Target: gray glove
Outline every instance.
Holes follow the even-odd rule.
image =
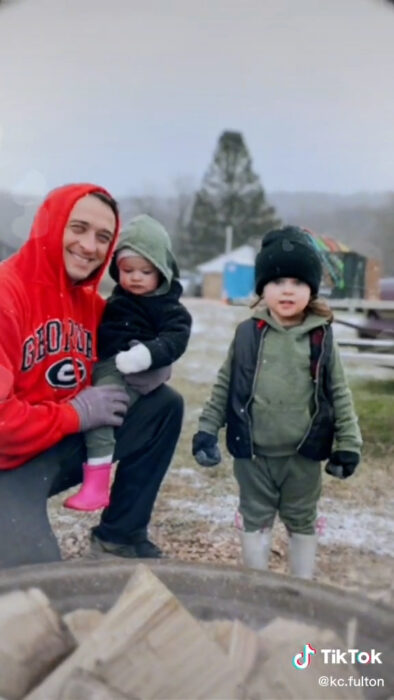
[[[89,430],[103,426],[120,426],[123,422],[124,415],[126,414],[130,399],[124,390],[115,385],[106,385],[102,386],[90,387],[84,389],[69,402],[75,409],[79,415],[80,423],[80,431],[85,432]]]

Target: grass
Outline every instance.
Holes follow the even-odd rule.
[[[375,457],[394,455],[394,380],[383,381],[379,380],[369,380],[364,382],[359,381],[352,384],[352,391],[356,409],[359,419],[364,442],[363,452]]]

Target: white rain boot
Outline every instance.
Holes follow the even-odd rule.
[[[290,570],[292,575],[305,579],[312,579],[314,568],[315,558],[317,546],[317,534],[309,535],[291,532],[289,536]]]
[[[268,561],[271,547],[272,529],[268,528],[262,531],[248,532],[240,531],[243,562],[244,566],[261,570],[266,570],[268,567]]]

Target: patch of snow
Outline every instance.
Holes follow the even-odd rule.
[[[200,473],[199,473],[197,467],[196,469],[184,467],[174,471],[173,475],[179,476],[183,478],[199,487],[205,482]]]
[[[319,505],[319,515],[326,519],[324,533],[320,535],[319,540],[324,545],[336,544],[370,552],[380,556],[389,556],[394,557],[394,524],[393,513],[388,510],[382,514],[378,514],[369,509],[350,508],[345,502],[322,498]],[[189,519],[194,520],[200,518],[219,525],[231,526],[240,501],[236,495],[228,494],[217,498],[210,498],[210,503],[178,499],[169,499],[168,506],[184,514],[185,520]],[[193,473],[192,469],[185,468],[179,470],[180,475],[188,476]]]
[[[217,371],[213,371],[209,368],[207,371],[204,367],[204,374],[201,374],[202,366],[197,370],[195,374],[187,374],[187,379],[191,382],[198,384],[213,383],[216,378]]]
[[[348,506],[343,502],[323,498],[320,502],[319,514],[326,518],[326,528],[319,540],[324,544],[339,544],[371,552],[383,556],[394,556],[394,522],[392,509],[387,508],[385,513],[381,514],[374,513],[371,509],[361,509]]]
[[[185,415],[186,419],[195,421],[196,420],[200,417],[202,410],[202,405],[200,408],[200,406],[196,408],[190,408],[186,405]]]
[[[74,526],[75,524],[75,519],[76,521],[75,515],[72,515],[59,513],[57,516],[57,522],[63,525],[67,525]]]
[[[201,334],[206,331],[207,324],[202,323],[200,318],[193,317],[193,321],[192,325],[191,334],[193,336]]]
[[[170,499],[167,504],[178,511],[186,512],[194,519],[198,517],[213,523],[227,526],[231,526],[233,522],[235,513],[238,507],[239,500],[236,495],[228,494],[217,499],[210,498],[210,503],[177,499]]]

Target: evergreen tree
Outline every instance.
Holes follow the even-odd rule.
[[[251,157],[246,147],[241,133],[226,131],[221,135],[211,164],[196,195],[191,215],[187,238],[184,245],[185,256],[189,261],[189,265],[195,265],[225,251],[226,229],[229,225],[232,229],[232,248],[237,247],[246,243],[252,239],[261,238],[270,229],[280,225],[274,209],[267,203],[264,190],[257,175],[253,172]]]

